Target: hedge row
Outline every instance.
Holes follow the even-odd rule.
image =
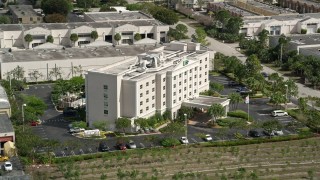
[[[231,111],[227,113],[228,116],[233,117],[241,118],[247,120],[248,120],[248,113],[241,110],[237,110],[235,111]],[[253,120],[253,119],[250,115],[249,117],[249,121],[252,122]]]

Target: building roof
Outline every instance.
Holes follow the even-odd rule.
[[[145,39],[142,39],[138,41],[134,42],[134,44],[143,44],[141,45],[148,44],[153,44],[157,43],[157,40],[148,38],[143,38]]]
[[[243,9],[241,9],[235,6],[229,4],[225,2],[218,2],[213,4],[217,5],[215,6],[220,6],[222,8],[234,13],[236,13],[240,15],[245,17],[246,16],[254,16],[258,15],[251,12],[247,11]]]
[[[107,22],[114,21],[126,21],[145,20],[152,20],[153,18],[141,12],[137,11],[125,11],[125,12],[118,13],[120,12],[89,12],[85,13],[85,16],[91,19],[92,21],[97,22],[104,22],[109,21]]]
[[[2,114],[0,114],[0,133],[7,133],[14,132],[13,126],[10,120],[8,115],[4,113]]]
[[[312,18],[319,19],[320,19],[320,13],[308,13],[304,14],[284,14],[272,16],[259,16],[247,17],[243,17],[243,20],[245,24],[248,23],[264,23],[264,21],[276,20],[281,21],[298,21],[303,22],[308,20]]]
[[[290,43],[300,45],[312,45],[319,44],[320,46],[320,34],[296,34],[298,35],[293,35],[289,36],[291,40]]]
[[[46,50],[42,49],[26,50],[15,50],[11,52],[5,52],[0,54],[0,59],[2,59],[2,63],[18,62],[37,61],[63,60],[77,59],[104,58],[110,57],[131,56],[135,56],[149,50],[156,48],[154,45],[138,46],[140,45],[134,45],[130,46],[115,46],[117,47],[109,46],[93,47],[73,48],[57,49]]]
[[[10,10],[10,11],[18,17],[33,16],[39,16],[33,9],[32,5],[10,5],[8,6]]]
[[[0,87],[0,109],[9,109],[11,107],[5,90],[1,85]]]
[[[247,1],[247,4],[249,4],[256,7],[267,11],[270,12],[277,14],[285,14],[296,13],[295,11],[287,8],[286,9],[284,8],[279,7],[272,5],[267,4],[262,2],[254,1]]]
[[[198,96],[200,97],[195,97],[195,98],[184,101],[183,104],[184,106],[195,107],[207,108],[211,106],[213,104],[222,104],[226,103],[227,104],[229,103],[227,98],[214,97],[210,96]]]

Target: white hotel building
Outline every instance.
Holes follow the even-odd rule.
[[[105,120],[109,121],[110,129],[114,129],[114,123],[117,118],[122,117],[133,119],[141,117],[146,118],[152,116],[157,112],[162,113],[169,109],[174,120],[183,102],[192,107],[192,101],[202,97],[198,93],[209,89],[209,81],[208,77],[209,65],[214,53],[206,50],[203,50],[198,43],[189,43],[173,42],[171,43],[129,59],[123,60],[105,67],[88,70],[86,77],[86,87],[87,121],[91,127],[94,121]],[[225,99],[218,101],[227,107],[229,101]],[[209,101],[209,106],[213,103]],[[205,101],[202,105],[206,104]]]

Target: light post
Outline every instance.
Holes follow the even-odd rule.
[[[285,109],[287,109],[287,105],[288,97],[288,85],[286,83],[285,88],[286,86],[286,98]]]
[[[23,133],[24,131],[24,107],[26,107],[26,104],[22,104],[22,115],[23,129]]]
[[[185,120],[185,124],[186,128],[185,131],[185,135],[186,139],[188,139],[187,136],[187,127],[188,129],[187,124],[187,114],[184,114]],[[187,143],[186,144],[187,146]]]

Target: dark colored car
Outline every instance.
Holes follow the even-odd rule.
[[[126,150],[127,149],[125,144],[123,143],[118,143],[116,146],[117,149],[122,150]]]
[[[258,131],[254,130],[250,130],[252,131],[249,131],[249,136],[254,137],[261,137],[261,135]]]
[[[264,72],[261,73],[263,77],[267,78],[269,76],[268,73]]]
[[[107,144],[106,142],[100,142],[99,146],[99,150],[103,152],[109,151],[110,149]]]
[[[229,85],[231,87],[240,85],[240,84],[234,81],[229,81],[228,83],[228,87]]]
[[[236,92],[238,92],[242,94],[253,92],[251,90],[246,87],[240,87],[236,89]]]

